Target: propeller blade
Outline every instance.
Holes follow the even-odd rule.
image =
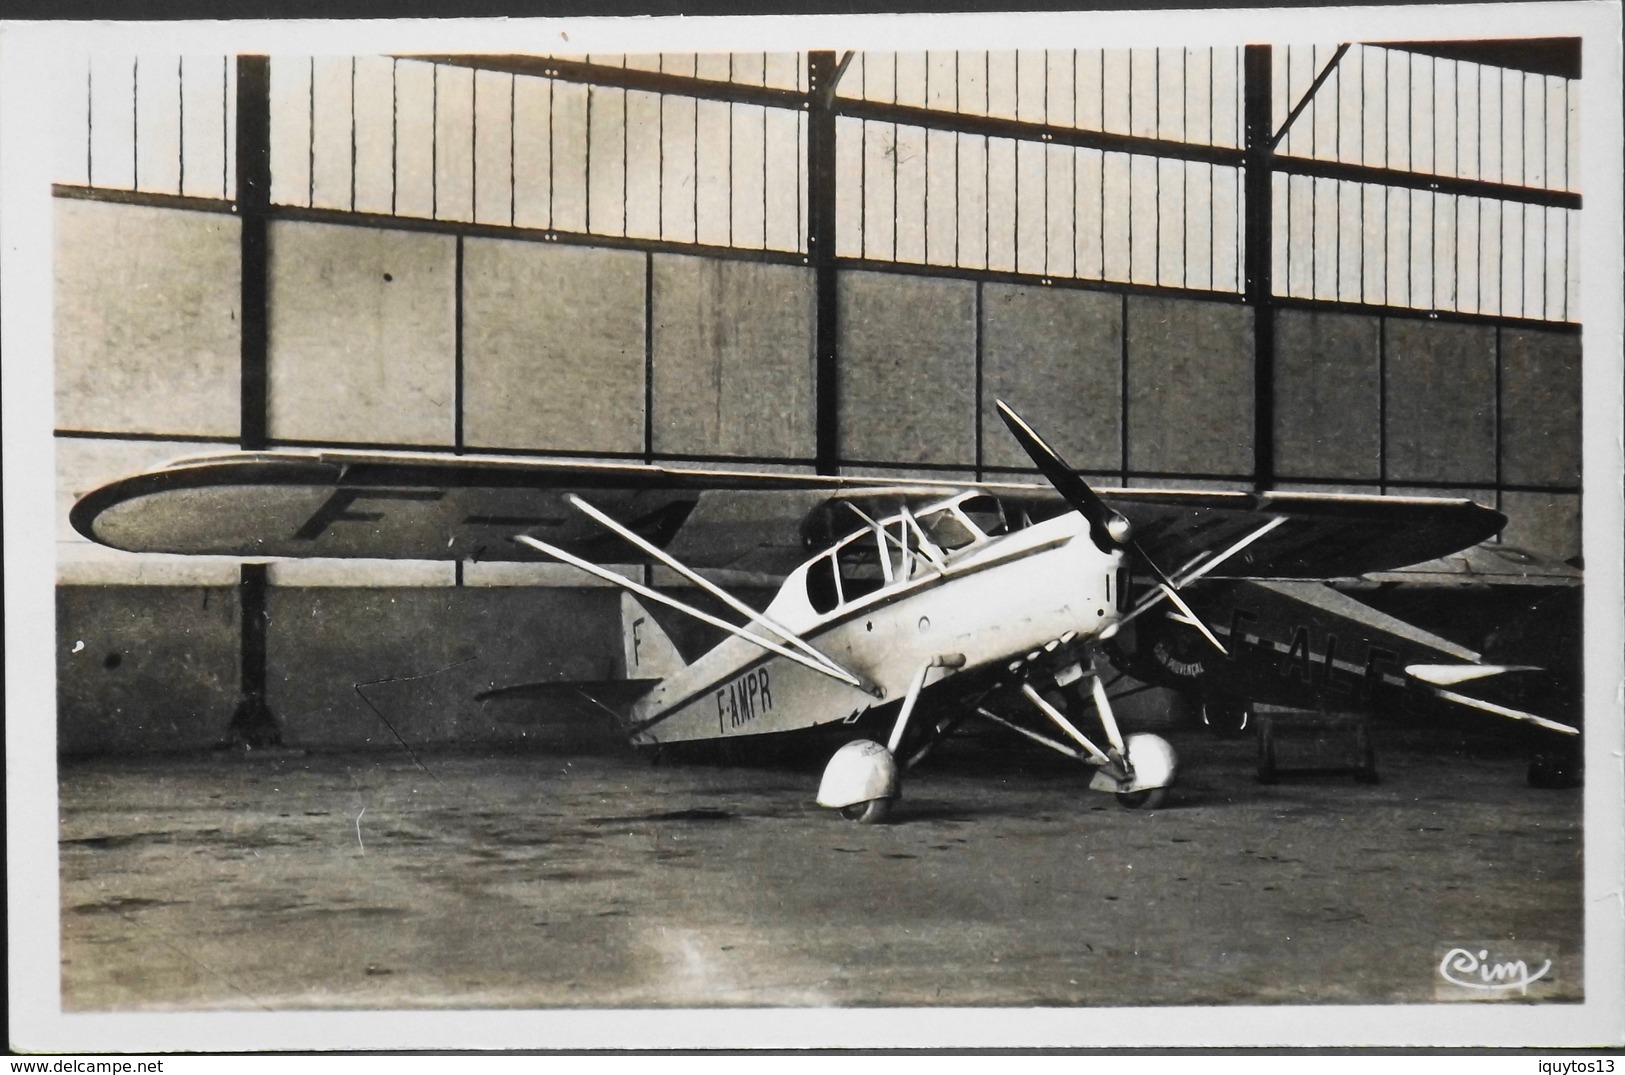
[[[1001,417],[1015,438],[1040,471],[1066,502],[1088,521],[1094,543],[1104,552],[1112,552],[1123,546],[1113,535],[1107,528],[1117,520],[1118,529],[1122,528],[1121,516],[1110,508],[1090,487],[1026,422],[1001,400],[997,400],[996,405]]]
[[[1153,562],[1139,543],[1130,536],[1126,520],[1107,505],[1092,489],[1026,422],[1001,400],[996,400],[996,406],[1004,422],[1040,471],[1067,503],[1089,521],[1092,540],[1102,552],[1110,553],[1124,548],[1154,576],[1162,593],[1188,617],[1215,648],[1228,656],[1228,651],[1178,594],[1175,582]]]

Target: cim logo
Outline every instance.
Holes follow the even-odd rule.
[[[1466,990],[1468,994],[1454,993],[1458,997],[1491,998],[1515,994],[1526,998],[1532,984],[1548,977],[1553,965],[1552,959],[1546,958],[1534,967],[1525,959],[1504,959],[1487,947],[1453,947],[1446,952],[1437,965],[1438,974],[1445,984],[1439,992]]]

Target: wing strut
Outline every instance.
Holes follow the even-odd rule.
[[[748,619],[746,627],[758,623],[831,671],[850,676],[855,683],[857,678],[824,654],[762,612],[756,611],[720,587],[708,580],[575,494],[570,494],[568,499],[574,506],[605,527],[711,594]]]
[[[552,545],[528,535],[518,535],[513,539],[545,554],[645,598],[671,607],[705,623],[717,627],[760,647],[851,686],[873,693],[870,687],[853,674],[828,667],[784,646],[700,610]]]
[[[1196,627],[1223,653],[1229,653],[1212,635],[1202,622],[1174,592],[1209,573],[1288,520],[1285,516],[1278,516],[1250,533],[1223,552],[1182,575],[1170,584],[1160,584],[1157,590],[1123,617],[1121,623],[1126,624],[1152,608],[1164,598],[1170,598],[1183,614],[1179,619]]]

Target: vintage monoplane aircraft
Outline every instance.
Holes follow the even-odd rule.
[[[120,549],[250,557],[342,557],[561,561],[622,588],[624,680],[510,685],[483,695],[587,704],[610,716],[635,746],[825,731],[845,739],[826,767],[817,801],[865,823],[883,819],[900,793],[900,775],[964,718],[978,715],[1093,767],[1092,785],[1130,806],[1157,804],[1177,774],[1173,749],[1158,735],[1123,735],[1102,680],[1119,638],[1138,621],[1177,626],[1219,661],[1234,660],[1244,640],[1235,618],[1222,622],[1192,606],[1184,594],[1242,580],[1276,594],[1307,580],[1356,575],[1432,559],[1496,534],[1505,518],[1470,501],[1315,494],[1118,490],[1104,500],[1002,402],[1001,415],[1050,486],[736,473],[491,457],[279,451],[190,458],[112,483],[81,498],[70,517],[80,534]],[[1513,670],[1456,647],[1410,667],[1379,668],[1378,646],[1369,640],[1320,659],[1324,667],[1410,677],[1438,687],[1445,701],[1525,721],[1545,718],[1476,699],[1471,688]],[[688,662],[638,599],[667,605],[727,634],[715,647]],[[604,563],[664,565],[734,613],[726,619],[604,567]],[[745,570],[784,578],[767,607],[755,609],[700,573],[702,569]],[[1077,726],[1083,708],[1093,708],[1100,730],[1093,738]]]

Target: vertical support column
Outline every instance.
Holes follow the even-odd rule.
[[[268,57],[247,55],[237,57],[235,209],[240,222],[240,446],[247,451],[268,446],[268,213],[270,202],[270,86]],[[229,726],[230,744],[250,748],[274,746],[281,742],[281,727],[267,704],[267,569],[265,564],[243,564],[240,568],[240,699]]]
[[[268,212],[270,200],[270,88],[268,56],[241,56],[237,57],[236,120],[236,177],[235,210],[240,220],[241,304],[241,333],[240,344],[241,387],[240,446],[246,450],[264,449],[268,439],[268,334],[267,311],[268,273]]]
[[[834,474],[838,470],[839,438],[837,277],[835,268],[836,132],[833,96],[837,65],[834,52],[809,52],[807,60],[808,88],[808,126],[807,213],[809,262],[815,275],[815,457],[817,474]]]
[[[1247,45],[1244,52],[1244,191],[1245,233],[1244,295],[1254,314],[1254,478],[1256,489],[1265,490],[1274,486],[1275,358],[1275,312],[1273,304],[1272,261],[1273,257],[1272,130],[1273,75],[1271,46]]]

